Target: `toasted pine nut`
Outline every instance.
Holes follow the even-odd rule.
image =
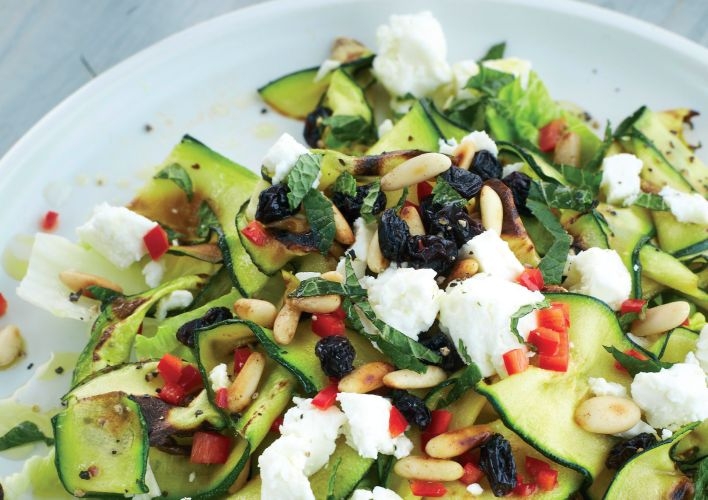
[[[422,220],[418,211],[415,207],[411,206],[404,206],[400,212],[400,217],[407,224],[410,234],[414,236],[417,235],[425,235],[425,231]]]
[[[121,294],[123,290],[121,286],[102,277],[95,275],[73,270],[66,270],[59,273],[59,280],[70,289],[75,292],[86,289],[91,286],[97,286],[115,291]]]
[[[276,307],[271,303],[265,300],[245,298],[242,298],[235,301],[233,308],[236,315],[243,319],[251,321],[261,326],[268,328],[273,328],[274,322],[278,312]]]
[[[425,447],[425,451],[430,457],[445,459],[458,456],[467,451],[483,444],[493,434],[488,425],[472,425],[470,426],[447,432],[438,435],[429,440]]]
[[[229,411],[236,413],[240,412],[249,405],[257,389],[265,367],[266,359],[264,355],[259,352],[254,351],[248,358],[238,374],[227,389],[227,403]]]
[[[0,367],[9,366],[22,355],[22,347],[23,341],[18,327],[14,325],[8,325],[0,330]]]
[[[368,247],[367,256],[367,265],[370,270],[375,273],[381,273],[388,267],[389,263],[387,259],[382,254],[379,243],[378,232],[375,232]]]
[[[327,271],[329,272],[322,273],[321,277],[325,280],[333,282],[342,283],[345,281],[344,276],[340,273],[336,271]]]
[[[300,317],[301,311],[286,302],[276,316],[273,327],[273,335],[276,342],[281,345],[286,345],[290,343],[294,337],[296,332]]]
[[[580,162],[581,146],[581,140],[579,135],[574,132],[566,132],[559,139],[554,149],[553,162],[557,164],[564,164],[578,167]]]
[[[690,312],[690,306],[688,302],[684,301],[676,301],[653,307],[646,310],[645,317],[635,320],[631,326],[631,334],[641,337],[644,337],[663,333],[679,326],[687,319]]]
[[[456,280],[465,280],[475,275],[479,270],[479,264],[477,260],[473,258],[467,258],[463,259],[458,259],[450,272],[446,281],[449,282]]]
[[[394,371],[384,376],[383,381],[386,386],[399,389],[415,389],[432,387],[446,380],[447,375],[442,368],[435,366],[428,366],[425,372],[421,373],[406,369]]]
[[[460,464],[451,460],[444,460],[410,455],[399,460],[394,466],[394,472],[403,478],[430,481],[453,481],[462,477],[464,470]]]
[[[340,243],[348,246],[353,244],[355,240],[355,236],[349,224],[337,207],[332,203],[334,217],[335,233],[335,240]]]
[[[341,297],[338,295],[322,295],[320,296],[316,296],[296,298],[291,298],[287,300],[292,306],[303,312],[324,314],[333,312],[339,308],[341,304]]]
[[[470,168],[476,149],[475,145],[473,141],[466,141],[459,144],[454,153],[457,165],[457,166],[466,170]]]
[[[485,229],[494,231],[501,236],[503,217],[503,208],[501,200],[498,194],[489,186],[483,186],[480,192],[479,199],[482,224]]]
[[[370,392],[379,388],[383,387],[383,379],[385,375],[395,370],[395,367],[388,363],[377,361],[364,364],[358,367],[341,379],[338,384],[338,389],[341,392],[358,393],[362,394]]]
[[[381,189],[384,191],[392,191],[404,188],[432,178],[441,173],[449,169],[451,165],[451,159],[446,155],[440,153],[430,152],[409,159],[400,164],[381,178]]]
[[[589,432],[604,434],[613,434],[627,431],[639,422],[641,417],[641,410],[631,399],[614,396],[597,396],[583,401],[577,408],[575,412],[575,421],[580,427]]]

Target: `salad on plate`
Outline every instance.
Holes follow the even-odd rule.
[[[264,102],[279,113],[304,122],[302,139],[284,133],[250,170],[186,134],[126,207],[100,204],[71,241],[47,231],[37,234],[18,296],[88,330],[86,346],[72,361],[71,385],[53,412],[16,410],[16,423],[0,433],[0,451],[44,441],[47,452],[28,460],[23,471],[1,479],[0,498],[82,497],[284,499],[511,498],[708,498],[708,291],[708,171],[686,133],[696,113],[689,109],[655,110],[643,105],[620,123],[598,124],[580,107],[555,101],[529,61],[507,56],[502,42],[477,58],[449,64],[443,28],[429,12],[394,16],[378,30],[376,51],[351,38],[338,38],[322,64],[279,77],[257,89]],[[10,324],[0,331],[0,364],[10,365],[22,355],[22,333]]]

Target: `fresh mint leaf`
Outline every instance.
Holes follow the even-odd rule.
[[[559,170],[566,180],[575,187],[587,189],[592,193],[596,193],[599,188],[602,178],[602,173],[589,171],[585,169],[569,165],[560,165]]]
[[[174,182],[179,188],[185,192],[189,201],[191,201],[193,196],[193,188],[191,179],[186,169],[177,163],[172,163],[159,171],[154,177],[156,179],[165,179]]]
[[[396,461],[394,455],[389,455],[379,454],[376,461],[376,465],[378,480],[378,486],[386,487],[390,474]]]
[[[54,440],[44,435],[37,426],[37,425],[29,421],[23,421],[12,428],[5,434],[0,437],[0,451],[4,451],[16,447],[35,442],[42,441],[48,446],[54,445]]]
[[[700,461],[694,476],[694,500],[708,500],[708,456]]]
[[[634,199],[633,204],[634,205],[646,208],[651,210],[658,211],[668,211],[669,207],[664,201],[660,195],[652,193],[648,193],[642,192]]]
[[[443,389],[449,388],[446,395],[435,400],[435,409],[443,408],[448,406],[459,399],[465,392],[474,388],[482,379],[481,372],[475,363],[472,363],[467,366],[437,386],[431,389],[430,393],[434,394]]]
[[[315,235],[317,237],[318,247],[321,253],[326,254],[330,249],[334,240],[335,232],[334,214],[331,202],[317,189],[311,189],[305,196],[302,202],[307,220]]]
[[[323,278],[309,278],[302,281],[298,286],[289,296],[292,298],[300,298],[334,294],[342,296],[360,297],[361,296],[366,297],[366,290],[357,285],[354,289],[348,285],[322,279]]]
[[[472,360],[468,353],[465,345],[461,338],[458,342],[458,347],[457,345],[458,353],[461,358],[466,364],[471,365],[473,364]]]
[[[549,207],[541,202],[531,199],[527,199],[526,206],[553,237],[553,242],[538,266],[542,273],[544,278],[544,282],[548,284],[560,284],[568,254],[572,241],[571,236],[566,232]]]
[[[357,184],[355,178],[348,172],[344,172],[338,176],[332,188],[334,192],[338,192],[351,197],[356,197],[356,192]]]
[[[396,213],[399,213],[400,211],[403,207],[408,197],[409,189],[408,187],[404,187],[401,196],[394,207],[393,207]]]
[[[477,90],[484,94],[491,96],[496,96],[501,88],[502,88],[514,81],[515,77],[511,74],[486,67],[482,64],[479,69],[479,73],[470,78],[466,85],[466,88]]]
[[[583,168],[582,170],[594,173],[599,171],[603,161],[614,141],[614,139],[609,122],[607,122],[605,129],[603,140],[599,148],[595,152],[593,156]]]
[[[486,116],[485,112],[488,99],[486,96],[480,96],[454,100],[444,111],[446,117],[452,121],[461,125],[471,130],[482,130],[486,128]]]
[[[443,177],[437,176],[436,183],[432,190],[433,202],[441,204],[455,203],[459,203],[463,204],[467,202]]]
[[[588,189],[570,187],[554,182],[534,181],[530,187],[528,198],[538,201],[551,208],[555,208],[570,209],[582,212],[592,209],[598,204],[592,191]]]
[[[547,299],[545,299],[540,302],[533,304],[526,305],[519,308],[511,317],[510,327],[511,331],[517,338],[521,342],[525,342],[525,341],[518,331],[518,323],[520,319],[535,310],[540,309],[546,308],[550,306],[550,301]]]
[[[319,155],[303,154],[298,159],[286,178],[286,182],[290,191],[287,195],[290,207],[293,211],[298,208],[300,204],[311,189],[313,184],[319,175],[322,157]]]
[[[323,125],[329,127],[329,132],[325,137],[325,144],[330,148],[337,148],[349,145],[353,143],[364,144],[372,143],[375,136],[375,132],[371,123],[365,120],[362,116],[354,115],[333,115],[323,120]]]
[[[328,479],[327,496],[327,500],[336,500],[335,494],[336,478],[338,470],[341,464],[342,459],[343,458],[339,457],[332,467],[330,475]]]
[[[380,183],[378,180],[371,184],[367,193],[363,201],[360,213],[361,216],[367,224],[375,221],[375,217],[373,213],[375,204],[380,192]]]
[[[206,239],[214,228],[221,226],[216,215],[206,201],[203,201],[200,205],[198,211],[198,219],[199,221],[196,230],[197,235],[202,239]]]
[[[487,60],[501,59],[504,57],[506,46],[506,42],[501,42],[491,46],[483,57],[479,60],[479,64],[480,63]]]
[[[674,364],[651,359],[641,360],[627,354],[611,346],[604,346],[605,350],[611,354],[628,372],[632,377],[641,372],[658,372],[664,368],[670,368]]]
[[[122,294],[111,289],[102,287],[97,285],[92,285],[87,287],[85,291],[88,292],[89,296],[101,302],[102,307],[107,305],[114,301],[116,298],[124,296]]]

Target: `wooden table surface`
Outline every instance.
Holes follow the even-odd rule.
[[[197,23],[256,2],[252,0],[0,0],[0,157],[4,154],[33,124],[62,100],[92,78],[131,55],[172,34]],[[708,0],[584,0],[589,3],[612,9],[644,20],[680,34],[708,47]]]

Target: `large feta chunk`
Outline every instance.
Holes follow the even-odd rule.
[[[708,225],[708,201],[701,195],[697,193],[684,193],[668,186],[664,186],[659,193],[670,209],[672,213],[679,222]]]
[[[262,482],[261,493],[261,500],[269,500],[281,498],[286,498],[294,500],[315,500],[308,478],[303,472],[307,459],[303,451],[306,441],[298,436],[281,436],[262,452],[258,460]]]
[[[374,459],[380,454],[393,455],[398,459],[409,455],[413,447],[413,443],[403,434],[392,438],[389,431],[389,421],[392,404],[388,399],[372,394],[338,393],[337,398],[347,418],[347,423],[344,428],[344,432],[347,438],[347,443],[359,453],[361,457]]]
[[[398,268],[391,266],[375,278],[371,277],[364,278],[363,282],[366,287],[369,301],[378,318],[416,341],[419,333],[428,330],[432,325],[438,312],[440,299],[443,293],[439,288],[435,280],[436,272],[431,269]]]
[[[521,347],[521,343],[511,330],[511,318],[522,307],[539,303],[545,299],[539,291],[532,291],[516,283],[485,273],[479,273],[471,278],[450,284],[440,302],[440,314],[439,321],[441,330],[449,335],[456,346],[462,344],[468,356],[480,369],[482,376],[486,377],[497,373],[506,375],[502,355],[509,350]],[[519,333],[525,337],[529,332],[519,329]]]
[[[532,66],[530,61],[514,57],[506,57],[506,58],[486,60],[482,62],[482,65],[487,68],[506,73],[512,74],[514,77],[519,79],[519,83],[523,89],[526,89],[529,79]]]
[[[696,361],[693,355],[689,353],[685,362],[675,364],[669,368],[663,368],[658,372],[641,372],[636,375],[631,385],[631,394],[633,399],[643,411],[649,424],[655,428],[665,428],[673,431],[685,424],[696,421],[701,421],[708,418],[708,387],[706,383],[706,375]]]
[[[611,249],[604,249],[593,247],[569,258],[568,274],[563,286],[565,286],[569,291],[592,296],[605,302],[614,310],[619,310],[621,303],[629,297],[631,290],[631,277],[617,252]]]
[[[621,153],[604,158],[602,165],[602,173],[601,188],[605,193],[606,199],[608,203],[621,206],[630,205],[641,192],[640,183],[640,174],[643,164],[641,160],[633,154]]]
[[[157,223],[124,207],[110,206],[106,202],[95,207],[91,219],[77,229],[76,231],[80,240],[90,246],[116,266],[123,269],[140,260],[148,252],[143,240],[146,233],[155,227]]]
[[[270,148],[263,159],[262,164],[271,175],[273,184],[277,184],[283,182],[296,163],[299,157],[304,154],[309,154],[309,150],[295,139],[289,133],[283,133],[275,143]]]
[[[410,94],[416,97],[428,96],[442,84],[449,82],[453,76],[447,60],[447,46],[442,27],[429,11],[425,11],[417,14],[407,15],[392,15],[389,20],[389,24],[380,26],[377,31],[377,54],[373,62],[373,72],[386,89],[394,96],[404,96]]]
[[[510,248],[507,242],[502,239],[497,233],[491,230],[487,230],[469,240],[460,250],[460,254],[464,256],[472,256],[478,261],[481,271],[513,282],[525,268]]]
[[[151,260],[143,267],[142,272],[146,283],[149,287],[154,288],[160,285],[162,281],[165,271],[165,266],[162,260],[155,261]]]

